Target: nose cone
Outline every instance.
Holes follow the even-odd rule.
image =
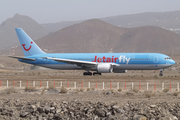
[[[167,59],[169,60],[166,60],[166,63],[169,67],[175,64],[175,61],[171,59]]]
[[[173,59],[171,63],[173,65],[176,63]]]
[[[170,61],[169,59],[169,64],[174,65],[175,63],[175,61],[171,59]]]

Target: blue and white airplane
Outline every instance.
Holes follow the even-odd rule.
[[[93,75],[97,74],[101,75],[101,73],[126,73],[128,69],[129,70],[160,70],[160,72],[159,76],[163,76],[163,69],[167,68],[175,64],[175,61],[173,60],[168,56],[163,54],[155,53],[47,53],[43,52],[29,36],[20,28],[15,28],[18,37],[25,57],[19,57],[11,56],[9,57],[16,58],[21,62],[44,67],[49,68],[63,70],[83,70],[87,71],[82,74],[85,75]],[[91,71],[96,71],[93,73],[89,71]]]

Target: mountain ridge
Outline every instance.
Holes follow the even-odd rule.
[[[156,26],[164,28],[174,32],[180,34],[180,10],[175,11],[159,12],[149,12],[133,14],[120,15],[107,17],[101,18],[97,18],[99,19],[116,26],[128,28],[131,28],[143,26]],[[52,32],[54,32],[71,25],[79,23],[84,21],[86,20],[80,20],[76,21],[66,21],[55,23],[40,24],[48,30]]]
[[[60,30],[54,33],[48,35],[37,40],[36,42],[45,52],[50,53],[103,53],[110,52],[111,50],[115,53],[128,52],[147,52],[162,53],[170,55],[173,54],[178,54],[180,51],[180,35],[177,34],[168,30],[159,27],[151,26],[145,26],[134,28],[126,28],[118,27],[97,19],[92,19],[68,27]],[[18,53],[22,52],[21,48],[20,47],[19,50],[17,48],[16,51]]]

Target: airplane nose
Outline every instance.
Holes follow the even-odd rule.
[[[173,59],[171,63],[172,64],[174,65],[176,63]]]
[[[171,59],[169,60],[168,61],[167,59],[166,64],[170,64],[168,65],[171,66],[175,64],[175,61]]]
[[[169,64],[174,65],[175,63],[175,61],[171,59],[170,61],[169,59]]]

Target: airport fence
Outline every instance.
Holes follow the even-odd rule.
[[[174,91],[179,91],[179,83],[162,83],[156,82],[158,83],[146,82],[81,82],[57,81],[20,81],[10,80],[4,81],[6,80],[0,80],[0,87],[17,87],[21,88],[30,87],[43,88],[47,88],[51,87],[58,88],[64,87],[68,89],[85,89],[90,88],[99,90],[116,89],[128,90],[132,89],[145,90],[158,91],[166,89]]]

